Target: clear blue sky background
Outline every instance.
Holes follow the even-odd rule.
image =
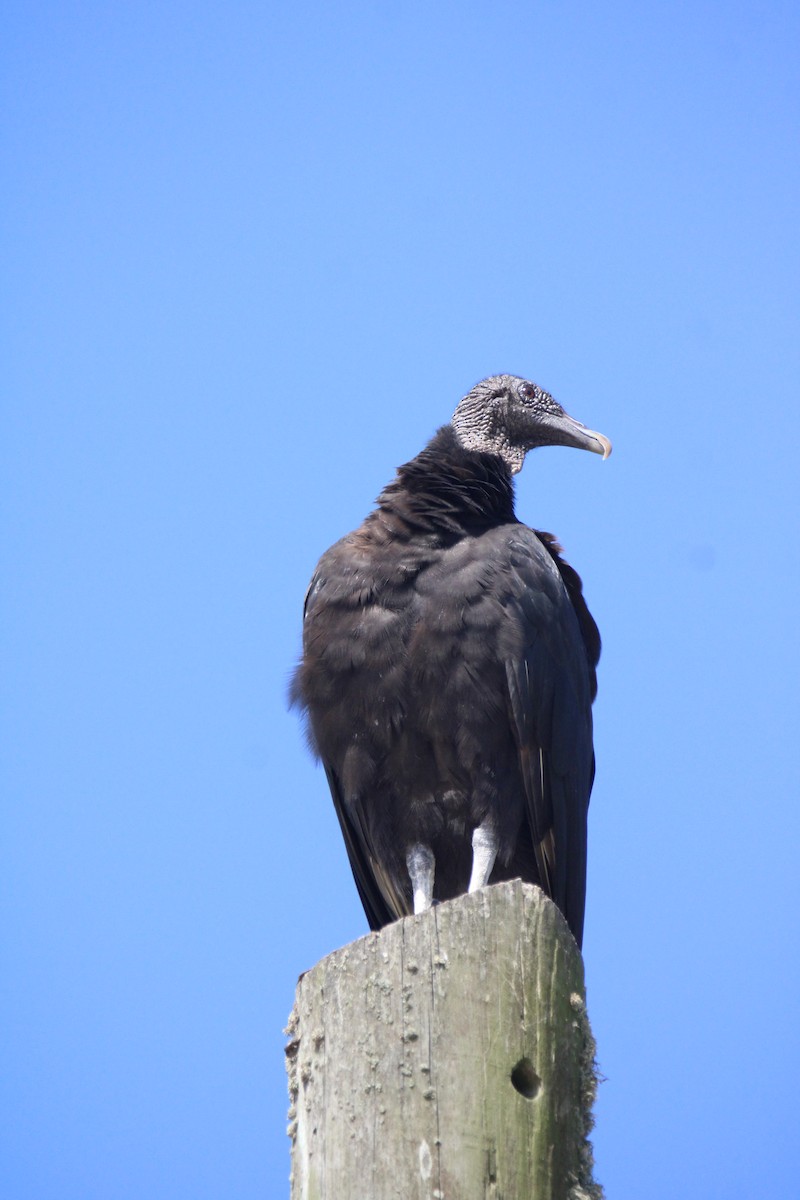
[[[45,3],[10,0],[3,17],[3,423],[2,1104],[0,1192],[8,1200],[259,1200],[288,1196],[282,1034],[299,972],[366,930],[322,774],[308,758],[284,691],[299,648],[302,596],[319,553],[360,521],[397,464],[414,455],[476,379],[501,370],[531,376],[616,445],[610,461],[558,448],[531,456],[517,484],[519,516],[560,535],[603,631],[585,963],[604,1083],[597,1107],[596,1162],[610,1200],[735,1200],[794,1194],[797,1186],[798,960],[798,239],[798,6],[788,2],[580,3]]]

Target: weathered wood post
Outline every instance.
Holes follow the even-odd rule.
[[[331,954],[300,979],[288,1030],[292,1200],[596,1200],[603,1194],[592,1178],[591,1106],[595,1091],[594,1044],[586,1014],[582,959],[561,913],[537,887],[515,881],[483,889],[403,920]]]

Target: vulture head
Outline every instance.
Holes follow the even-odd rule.
[[[464,449],[496,455],[503,459],[512,473],[517,473],[522,467],[526,452],[540,446],[561,445],[588,450],[602,455],[605,460],[611,452],[611,442],[602,435],[588,429],[568,415],[549,393],[530,381],[510,375],[496,375],[481,381],[459,402],[451,421],[459,443]]]

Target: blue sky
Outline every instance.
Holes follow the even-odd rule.
[[[793,1193],[796,1182],[795,1084],[798,1068],[798,467],[798,8],[787,3],[537,3],[50,4],[9,3],[3,45],[3,647],[1,1183],[7,1200],[251,1200],[288,1196],[282,1034],[298,974],[366,929],[322,775],[309,759],[284,694],[299,647],[302,594],[320,552],[361,520],[396,466],[415,454],[476,379],[503,370],[532,377],[616,447],[609,462],[560,448],[532,455],[518,481],[518,515],[562,538],[603,632],[585,951],[590,1006],[603,1074],[595,1138],[597,1173],[613,1200],[732,1200]]]

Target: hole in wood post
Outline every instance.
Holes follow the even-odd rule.
[[[533,1100],[537,1095],[541,1086],[541,1080],[537,1074],[530,1059],[523,1056],[512,1069],[510,1079],[515,1089],[524,1097]]]

